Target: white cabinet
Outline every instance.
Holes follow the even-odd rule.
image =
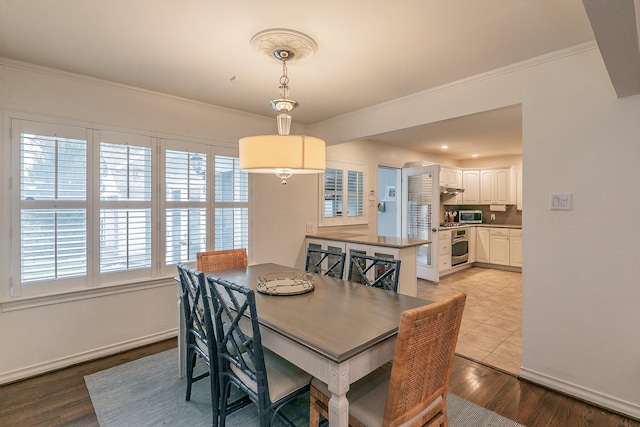
[[[468,263],[472,263],[476,261],[476,227],[472,226],[468,228],[467,234],[468,238]]]
[[[465,190],[462,196],[463,204],[480,204],[480,170],[462,170],[462,183]]]
[[[439,263],[438,267],[439,273],[451,269],[451,231],[447,230],[445,231],[441,230],[438,234],[438,251]]]
[[[458,169],[441,168],[440,175],[440,185],[446,187],[461,188],[463,187],[462,170]],[[448,195],[443,195],[443,205],[458,205],[463,203],[463,195],[461,192],[460,194]]]
[[[522,267],[522,229],[510,229],[509,240],[510,257],[510,261],[509,266]]]
[[[486,227],[476,227],[476,248],[475,261],[477,262],[490,263],[490,229]]]
[[[481,170],[479,179],[480,185],[480,204],[498,204],[503,205],[510,204],[514,204],[516,200],[516,181],[514,168],[507,168],[505,169],[491,169]]]
[[[490,228],[490,247],[489,251],[490,253],[489,262],[493,264],[504,265],[509,265],[510,261],[510,255],[509,236],[510,230],[505,228]]]
[[[440,185],[448,187],[461,187],[461,181],[457,181],[457,170],[453,169],[445,168],[441,168],[440,173]]]

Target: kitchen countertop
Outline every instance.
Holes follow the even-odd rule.
[[[380,246],[400,249],[405,248],[419,246],[431,243],[431,240],[422,240],[403,238],[384,236],[371,236],[352,233],[329,233],[325,234],[307,234],[306,238],[313,238],[363,244]]]
[[[438,230],[450,230],[467,227],[473,226],[477,227],[496,228],[500,228],[521,229],[523,225],[511,224],[503,224],[481,223],[478,224],[468,224],[457,226],[452,227],[448,227],[440,226]]]

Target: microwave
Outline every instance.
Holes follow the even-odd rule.
[[[469,224],[474,223],[482,223],[482,210],[460,210],[458,213],[458,219],[459,223],[465,223]]]

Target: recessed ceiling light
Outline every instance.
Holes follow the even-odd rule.
[[[475,157],[474,158],[479,156],[477,155],[479,154],[475,153],[471,155],[473,156],[471,157]]]
[[[446,149],[449,147],[447,145],[443,145],[442,147],[441,145],[441,149]]]

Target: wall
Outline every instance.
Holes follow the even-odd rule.
[[[0,59],[0,200],[5,201],[0,208],[0,258],[6,261],[0,271],[0,339],[2,346],[0,353],[0,384],[173,336],[177,334],[176,285],[171,277],[144,283],[131,284],[115,290],[98,289],[70,294],[63,298],[45,298],[10,302],[9,288],[10,274],[9,204],[10,144],[9,129],[11,117],[53,120],[57,122],[105,128],[233,146],[241,136],[271,132],[275,126],[272,119],[259,117],[137,89]]]
[[[634,212],[640,209],[638,193],[640,148],[640,96],[617,99],[596,46],[588,44],[503,69],[374,108],[352,113],[314,126],[313,133],[340,139],[394,130],[408,124],[412,126],[519,103],[523,104],[523,152],[524,200],[522,221],[525,238],[523,244],[523,348],[522,377],[640,419],[640,314],[638,309],[640,265],[637,261],[640,228],[630,225],[612,227],[612,213],[606,210],[614,199],[617,212]],[[573,211],[549,211],[549,195],[552,191],[573,193]]]

